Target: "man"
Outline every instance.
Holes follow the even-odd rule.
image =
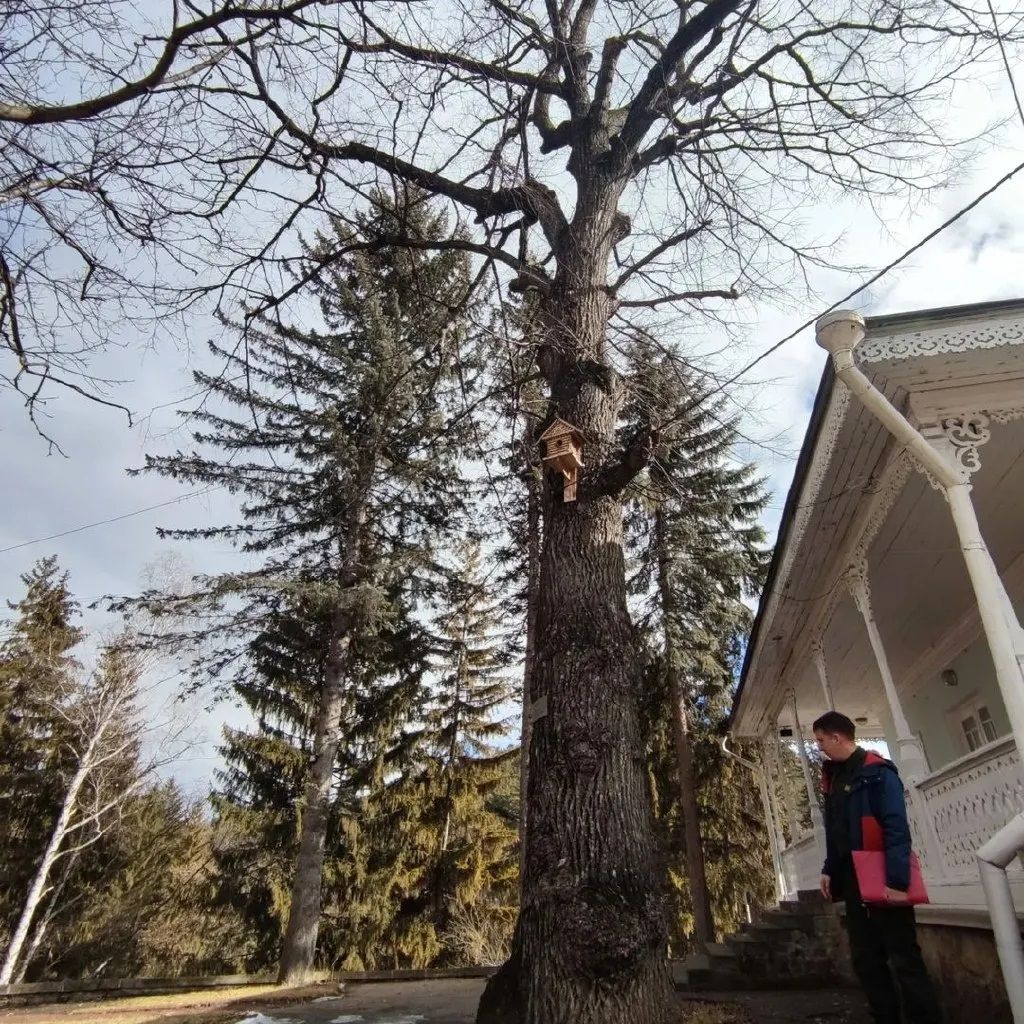
[[[900,998],[908,1024],[939,1024],[941,1017],[937,999],[917,942],[914,910],[907,902],[910,874],[911,842],[903,786],[893,763],[857,745],[854,723],[844,714],[831,710],[813,723],[814,737],[827,760],[823,765],[823,788],[825,795],[826,857],[821,879],[821,894],[834,901],[846,900],[846,923],[854,969],[867,997],[875,1024],[900,1024]],[[851,852],[864,849],[885,851],[887,905],[866,905],[861,901]]]

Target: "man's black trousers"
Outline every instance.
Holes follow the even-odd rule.
[[[854,880],[846,899],[846,923],[854,969],[867,997],[875,1024],[899,1024],[903,1019],[909,1024],[941,1024],[941,1015],[937,998],[917,941],[914,911],[912,907],[866,907],[861,901]]]

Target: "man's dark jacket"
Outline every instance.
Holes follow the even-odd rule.
[[[905,891],[909,888],[911,843],[903,785],[894,764],[872,751],[867,751],[863,766],[847,784],[846,805],[851,850],[885,851],[887,885],[894,890]],[[826,828],[826,858],[822,872],[835,880],[848,865],[839,864],[831,831]],[[831,790],[833,777],[841,767],[840,763],[827,761],[823,764],[822,785],[827,800]],[[834,899],[840,898],[841,893],[834,890]]]

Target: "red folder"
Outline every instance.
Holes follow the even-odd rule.
[[[929,900],[917,856],[911,852],[910,859],[910,884],[907,894],[907,904],[892,903],[885,898],[886,874],[885,853],[881,851],[853,851],[852,858],[862,901],[867,904],[877,904],[893,906],[928,904]]]

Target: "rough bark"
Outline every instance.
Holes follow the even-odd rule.
[[[655,514],[655,541],[657,548],[659,587],[659,599],[662,609],[664,651],[672,710],[672,729],[676,758],[676,770],[683,825],[683,835],[688,883],[694,918],[694,938],[701,947],[715,941],[715,932],[700,832],[700,815],[697,801],[692,739],[684,692],[678,669],[678,653],[671,624],[676,610],[670,575],[670,564],[663,509],[658,509]]]
[[[347,606],[344,591],[357,581],[357,570],[366,516],[366,502],[376,463],[370,457],[363,466],[357,486],[360,497],[346,529],[341,553],[342,563],[339,579],[342,595],[332,615],[330,645],[314,733],[313,760],[305,789],[301,817],[300,841],[293,879],[288,922],[283,942],[278,977],[279,984],[302,984],[313,977],[321,904],[321,891],[326,837],[330,808],[334,769],[341,733],[341,720],[345,697],[346,658],[350,641],[350,610]]]
[[[603,485],[607,470],[617,462],[613,441],[621,397],[603,357],[609,308],[604,276],[615,223],[615,201],[583,194],[565,241],[560,271],[550,298],[540,304],[546,331],[540,363],[550,386],[553,410],[579,428],[585,440],[585,465],[575,503],[563,503],[560,483],[549,473],[545,482],[541,571],[532,700],[547,697],[547,714],[533,722],[528,790],[529,820],[522,902],[510,960],[487,985],[477,1016],[479,1024],[623,1024],[666,1024],[672,998],[667,967],[666,891],[645,778],[644,749],[637,707],[641,678],[637,640],[627,611],[622,507],[619,495]]]

